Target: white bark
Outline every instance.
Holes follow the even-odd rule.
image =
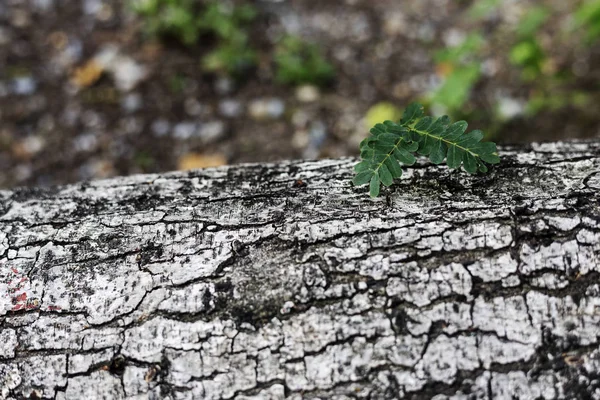
[[[191,172],[127,177],[48,189],[24,189],[0,193],[0,398],[111,399],[299,399],[303,398],[428,399],[600,399],[600,142],[533,145],[529,149],[502,148],[502,163],[485,176],[472,176],[421,162],[377,200],[369,199],[366,188],[351,187],[353,159],[229,167]]]

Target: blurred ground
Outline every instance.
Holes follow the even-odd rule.
[[[402,107],[440,86],[445,64],[433,61],[433,49],[451,45],[468,34],[475,23],[464,14],[473,7],[473,1],[427,0],[396,1],[388,0],[292,0],[252,2],[260,13],[251,30],[251,41],[259,50],[259,65],[237,82],[222,74],[207,74],[198,66],[206,45],[201,42],[188,48],[177,43],[151,39],[143,34],[140,20],[123,0],[1,0],[0,5],[0,187],[59,184],[109,176],[192,168],[220,164],[300,158],[336,157],[357,154],[358,144],[368,131],[363,117],[376,102],[387,101]],[[482,52],[481,75],[466,104],[472,126],[486,130],[490,123],[489,113],[495,113],[492,136],[497,143],[600,136],[600,113],[596,112],[600,78],[600,46],[554,46],[551,33],[540,32],[540,41],[548,52],[550,69],[565,68],[578,77],[568,87],[588,99],[585,107],[568,104],[540,111],[526,118],[521,112],[533,89],[548,97],[564,95],[551,85],[540,89],[535,82],[524,83],[514,71],[503,67],[502,31],[496,29],[499,24],[515,23],[528,1],[504,1],[499,11],[478,21],[478,31],[489,37]],[[286,31],[320,44],[336,70],[335,81],[324,89],[311,86],[292,87],[274,83],[271,53],[273,40]],[[563,2],[544,1],[561,9]]]

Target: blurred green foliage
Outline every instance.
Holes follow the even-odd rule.
[[[510,51],[509,58],[511,63],[521,68],[522,72],[522,76],[524,80],[533,80],[540,77],[546,56],[538,40],[537,35],[543,25],[550,15],[550,11],[546,7],[538,6],[530,9],[522,16],[516,28],[516,42],[512,47]]]
[[[445,111],[452,114],[461,109],[470,96],[473,87],[477,82],[481,74],[479,65],[474,64],[460,66],[452,71],[446,78],[443,83],[432,95],[429,99],[431,103],[444,106]]]
[[[219,39],[218,46],[203,58],[203,66],[205,70],[215,72],[223,71],[232,76],[236,76],[255,66],[258,60],[257,54],[249,44],[248,34],[245,28],[257,16],[257,11],[249,4],[245,4],[235,7],[231,7],[219,1],[214,1],[209,3],[199,19],[199,24],[202,29],[216,35]]]
[[[493,13],[495,12],[502,3],[503,0],[479,0],[474,2],[468,11],[468,16],[472,19],[478,20],[489,17]]]
[[[152,35],[173,37],[186,45],[192,45],[196,43],[199,38],[201,31],[198,22],[198,11],[196,8],[194,0],[135,0],[131,3],[134,11],[144,17],[143,21],[147,32]]]
[[[600,38],[600,0],[589,0],[583,2],[577,10],[575,11],[574,16],[576,23],[576,28],[583,28],[585,32],[585,36],[588,43],[593,43]]]
[[[246,31],[242,28],[251,22],[257,17],[257,11],[252,5],[245,3],[238,6],[232,6],[224,2],[215,0],[208,3],[199,17],[198,23],[199,27],[205,31],[213,32],[220,38],[224,40],[241,40],[241,36],[247,36]]]
[[[250,24],[257,16],[257,11],[251,4],[245,3],[236,6],[232,3],[216,0],[202,2],[195,0],[130,0],[134,11],[142,17],[145,30],[149,35],[161,38],[171,38],[190,48],[196,45],[206,38],[215,42],[213,48],[202,57],[201,66],[205,71],[223,73],[233,77],[241,77],[247,70],[258,64],[258,55],[251,45],[248,30]],[[285,35],[277,42],[272,55],[276,69],[275,78],[279,83],[297,85],[304,84],[325,85],[333,79],[335,71],[332,65],[325,59],[317,45],[306,42],[297,36]],[[171,86],[178,86],[176,82]]]
[[[464,104],[468,99],[473,87],[478,80],[481,74],[480,69],[480,61],[478,55],[483,45],[483,40],[480,34],[476,32],[470,34],[461,44],[440,50],[435,53],[434,59],[438,66],[439,73],[445,78],[441,86],[429,96],[428,102],[443,107],[445,112],[455,114],[458,110],[462,109]]]
[[[551,14],[550,10],[543,6],[534,6],[534,7],[527,9],[520,19],[518,24],[516,27],[516,35],[520,38],[527,38],[536,35],[540,30]]]
[[[276,45],[274,55],[274,59],[276,67],[276,78],[278,82],[286,84],[298,85],[303,84],[313,84],[319,86],[323,86],[330,82],[334,77],[335,71],[331,64],[324,58],[318,46],[312,43],[309,43],[296,36],[288,35],[282,38]]]
[[[256,10],[249,4],[234,6],[228,3],[216,0],[203,4],[194,0],[134,0],[132,4],[134,11],[142,16],[145,29],[152,36],[172,38],[187,46],[195,46],[204,36],[213,36],[216,40],[215,48],[202,58],[202,65],[205,70],[212,72],[224,72],[232,76],[237,76],[254,66],[257,61],[256,53],[249,44],[247,28],[248,24],[253,21],[257,14]]]
[[[203,68],[207,71],[215,72],[224,71],[230,76],[237,77],[244,72],[256,65],[257,61],[257,55],[255,51],[249,47],[246,41],[227,41],[220,44],[212,51],[203,57],[202,64]]]
[[[501,0],[477,0],[462,2],[469,5],[465,8],[471,29],[458,44],[434,51],[434,59],[441,84],[425,96],[423,101],[436,108],[438,113],[448,113],[454,117],[474,118],[475,114],[480,115],[488,126],[497,127],[507,119],[500,111],[499,99],[487,98],[486,100],[496,112],[480,114],[472,96],[476,84],[484,89],[489,82],[483,72],[488,61],[502,79],[514,80],[514,88],[522,93],[519,100],[523,102],[522,114],[531,116],[544,110],[558,110],[565,107],[584,109],[593,99],[593,93],[577,82],[580,78],[573,73],[574,55],[590,52],[588,47],[598,43],[600,36],[600,0],[577,0],[560,5],[549,2],[523,2],[511,8],[520,12],[517,20],[505,17],[505,2]]]
[[[525,114],[532,116],[544,110],[556,111],[567,106],[572,106],[578,108],[582,108],[587,106],[591,100],[589,94],[581,91],[576,90],[574,91],[570,91],[563,93],[559,96],[552,96],[547,93],[536,92],[531,95],[525,109]]]

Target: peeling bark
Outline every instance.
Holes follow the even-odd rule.
[[[238,166],[180,173],[126,177],[49,189],[21,189],[0,195],[0,398],[108,399],[330,399],[575,399],[600,398],[600,142],[534,144],[529,148],[502,148],[503,162],[486,176],[472,176],[421,162],[380,198],[372,201],[364,188],[351,187],[353,159]]]

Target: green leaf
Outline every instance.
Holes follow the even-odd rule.
[[[367,161],[363,161],[358,163],[354,166],[355,173],[356,172],[361,172],[369,169],[370,165],[371,164]]]
[[[430,154],[434,139],[427,135],[424,135],[421,140],[419,144],[418,152],[423,155],[428,155]]]
[[[446,129],[448,124],[447,122],[448,118],[447,116],[442,116],[444,117],[439,118],[432,123],[427,130],[429,134],[434,136],[438,136],[443,133]]]
[[[490,164],[495,164],[499,163],[499,157],[497,153],[496,144],[491,142],[484,142],[479,144],[473,148],[474,152],[477,153],[482,160]]]
[[[373,158],[374,156],[374,150],[368,147],[365,147],[365,148],[361,150],[360,157],[364,160],[369,160]]]
[[[464,168],[467,172],[471,174],[475,174],[476,173],[478,168],[477,165],[477,161],[474,156],[470,153],[466,152],[463,157],[463,162]]]
[[[446,155],[446,145],[440,140],[438,140],[432,147],[431,151],[429,155],[431,162],[435,164],[439,164],[442,163]]]
[[[418,150],[419,144],[416,142],[409,142],[403,141],[399,146],[409,152],[414,152]]]
[[[466,130],[468,126],[467,122],[465,121],[459,121],[450,125],[446,131],[441,135],[444,139],[451,141],[454,141],[460,137]]]
[[[380,189],[380,185],[379,178],[377,174],[374,174],[371,179],[370,182],[370,196],[372,197],[376,197],[379,195]]]
[[[374,173],[373,171],[369,170],[365,171],[362,171],[357,174],[354,178],[352,183],[356,186],[360,186],[365,184],[369,182]]]
[[[376,152],[373,157],[372,160],[372,161],[374,164],[378,164],[383,163],[385,159],[389,156],[387,153],[389,148],[387,147],[386,147],[384,152],[378,153]]]
[[[447,155],[447,163],[448,167],[454,169],[460,167],[462,160],[462,156],[465,152],[461,148],[455,145],[449,146],[449,147]]]
[[[392,175],[384,163],[380,166],[379,171],[379,177],[382,183],[386,186],[391,186],[393,182],[393,178]]]
[[[371,196],[376,197],[380,192],[381,184],[388,186],[393,184],[394,179],[402,177],[402,165],[412,165],[416,162],[415,153],[428,155],[432,163],[439,164],[446,160],[448,167],[455,169],[463,165],[466,172],[470,174],[489,171],[486,164],[495,164],[500,161],[495,143],[488,142],[482,143],[483,134],[479,129],[465,134],[468,124],[464,121],[451,123],[450,118],[446,116],[435,119],[429,116],[423,116],[422,106],[413,104],[408,107],[404,114],[400,125],[390,121],[375,125],[371,130],[371,135],[360,143],[360,148],[362,161],[355,165],[356,174],[353,181],[357,186],[369,183]]]
[[[481,142],[474,146],[473,149],[476,153],[492,153],[496,152],[496,144],[492,142]]]
[[[413,123],[414,121],[422,116],[424,111],[422,105],[418,103],[411,103],[404,112],[400,122],[402,126],[403,125],[408,125]]]
[[[385,164],[388,168],[394,178],[398,178],[402,176],[402,170],[397,160],[393,157],[390,157],[386,159]]]
[[[386,128],[384,124],[378,123],[372,129],[371,127],[370,133],[376,136],[385,132],[386,132]]]
[[[495,153],[486,153],[480,154],[480,158],[484,161],[490,164],[498,164],[500,161],[498,154],[494,152]]]
[[[419,131],[427,131],[434,121],[432,117],[427,116],[418,121],[414,128],[414,130]]]
[[[406,129],[405,129],[402,127],[395,124],[394,125],[388,126],[387,129],[388,132],[397,135],[403,135],[407,133]]]
[[[383,142],[379,141],[374,144],[374,150],[380,154],[386,154],[393,150],[393,148],[395,145],[395,143]]]
[[[479,130],[475,130],[461,136],[457,141],[457,142],[461,147],[470,148],[476,146],[483,137],[483,133]]]
[[[386,133],[381,134],[377,137],[377,141],[381,143],[388,143],[392,145],[392,146],[396,144],[396,143],[400,137],[400,136],[395,134],[386,132]]]
[[[401,162],[405,165],[413,165],[416,161],[416,157],[415,159],[414,155],[407,151],[403,148],[398,148],[396,149],[395,149],[393,154],[397,160]]]

